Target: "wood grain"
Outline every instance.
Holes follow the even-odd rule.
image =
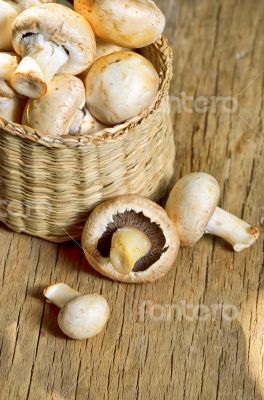
[[[252,400],[264,398],[264,310],[263,231],[257,244],[247,251],[235,255],[223,242],[211,237],[204,237],[195,248],[181,250],[175,266],[165,278],[155,284],[138,286],[118,285],[96,274],[88,265],[78,244],[72,243],[57,245],[22,235],[16,235],[1,225],[0,234],[1,323],[0,342],[0,398],[4,400],[74,400],[96,399],[123,400],[135,399],[212,400]],[[160,0],[159,4],[167,16],[167,33],[174,51],[174,77],[171,92],[174,97],[184,92],[189,96],[236,96],[240,108],[235,113],[227,113],[220,104],[215,111],[211,109],[203,113],[180,112],[176,98],[172,98],[172,112],[177,150],[174,181],[185,173],[201,170],[211,173],[219,180],[222,189],[221,206],[253,223],[258,223],[264,216],[263,124],[264,4],[262,0],[218,0]],[[108,327],[102,334],[87,342],[76,342],[66,339],[57,328],[57,312],[54,307],[44,303],[42,293],[44,286],[61,281],[66,282],[82,292],[100,292],[108,298],[112,312]],[[239,310],[239,316],[231,322],[224,318],[221,310],[204,318],[181,317],[177,310],[164,314],[161,321],[160,314],[172,304],[178,309],[188,303],[192,308],[202,303],[210,308],[216,304],[231,305]],[[150,302],[143,317],[142,313],[146,301]],[[157,305],[152,316],[153,304]]]

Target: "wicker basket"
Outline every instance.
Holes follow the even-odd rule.
[[[165,38],[142,50],[141,53],[153,63],[162,78],[158,98],[154,105],[136,118],[121,126],[109,129],[96,136],[56,137],[41,138],[35,130],[0,119],[0,179],[1,189],[0,221],[16,232],[22,232],[56,242],[61,242],[80,238],[85,220],[90,211],[99,203],[114,196],[122,194],[141,194],[157,201],[164,195],[172,175],[175,151],[169,111],[168,93],[172,72],[172,53]]]

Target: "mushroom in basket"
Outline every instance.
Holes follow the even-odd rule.
[[[51,82],[47,94],[39,99],[29,99],[25,108],[23,116],[23,124],[31,127],[39,131],[39,134],[43,136],[54,135],[66,135],[69,133],[75,133],[79,131],[84,114],[82,110],[85,104],[85,89],[82,81],[78,78],[72,75],[66,74],[55,75]]]
[[[21,0],[13,1],[9,0],[9,1],[0,0],[0,33],[1,31],[0,40],[0,51],[12,51],[12,25],[17,15],[24,10],[32,6],[43,3],[47,2],[47,0]],[[52,0],[48,0],[48,2],[52,2]]]
[[[44,290],[44,295],[47,300],[57,306],[60,310],[58,317],[58,323],[64,334],[73,339],[81,340],[90,338],[100,333],[104,328],[109,318],[110,310],[108,303],[104,297],[95,293],[93,294],[83,295],[62,282],[57,284],[53,285]]]
[[[0,117],[5,119],[17,123],[21,123],[24,105],[25,105],[25,100],[17,95],[17,94],[10,85],[9,82],[10,77],[17,67],[18,66],[19,58],[13,53],[6,53],[2,52],[4,53],[0,53]]]
[[[12,87],[11,87],[9,82],[10,78],[15,71],[18,66],[20,60],[18,56],[14,53],[12,53],[0,52],[0,97],[7,97],[11,98],[16,96],[17,94]]]
[[[117,281],[129,283],[137,283],[152,282],[162,277],[168,272],[175,262],[178,253],[179,245],[179,241],[175,226],[166,213],[160,206],[148,199],[137,195],[124,195],[105,202],[96,207],[87,220],[82,237],[82,244],[87,260],[97,271],[110,278]]]
[[[106,42],[112,43],[125,48],[141,48],[150,45],[160,38],[165,26],[165,18],[163,14],[157,6],[152,0],[74,0],[74,10],[84,16],[91,25],[97,37]]]
[[[182,246],[192,246],[206,233],[220,237],[232,245],[234,251],[239,252],[251,246],[257,239],[259,235],[259,231],[257,227],[253,227],[235,216],[222,209],[217,207],[220,194],[219,184],[214,177],[205,173],[192,173],[185,176],[177,182],[171,192],[166,207],[169,217],[174,221]]]
[[[140,114],[149,107],[154,104],[157,97],[160,80],[157,72],[151,62],[142,56],[133,52],[126,51],[112,53],[97,60],[92,66],[88,73],[85,81],[86,89],[86,103],[92,115],[106,125],[116,125]]]
[[[42,5],[30,8],[18,15],[14,22],[12,31],[13,45],[16,52],[23,58],[11,79],[11,85],[17,92],[31,98],[38,98],[42,96],[46,93],[48,84],[57,73],[65,73],[74,75],[78,75],[89,67],[92,63],[94,59],[96,51],[96,46],[94,34],[89,24],[84,18],[67,7],[57,4],[42,4]]]

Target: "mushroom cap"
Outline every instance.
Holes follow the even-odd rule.
[[[127,48],[125,48],[109,43],[103,41],[99,39],[96,39],[96,56],[95,61],[100,58],[107,55],[115,52],[126,51],[131,51],[131,49]]]
[[[46,39],[64,47],[69,55],[68,62],[61,68],[60,73],[67,73],[76,75],[82,72],[91,65],[94,59],[96,51],[96,46],[94,34],[88,22],[83,17],[67,7],[57,4],[47,3],[27,9],[17,16],[13,25],[12,33],[13,37],[13,46],[17,54],[22,55],[22,50],[21,41],[26,34],[35,34],[42,33]]]
[[[65,305],[61,310],[58,316],[58,323],[60,328],[64,334],[73,339],[77,339],[81,340],[90,338],[100,333],[105,326],[109,318],[110,310],[108,303],[104,297],[98,294],[90,294],[88,295],[79,296]]]
[[[96,207],[90,215],[85,226],[82,237],[82,245],[87,259],[93,268],[105,276],[114,280],[127,283],[140,283],[153,282],[164,276],[172,267],[177,257],[179,246],[179,241],[175,226],[166,214],[165,210],[150,200],[144,197],[136,195],[123,195],[103,203]],[[114,232],[119,228],[128,225],[140,229],[148,236],[153,245],[149,254],[140,260],[138,267],[127,275],[121,274],[112,266],[109,256],[111,241]]]
[[[139,48],[147,46],[153,43],[160,38],[165,26],[165,18],[162,12],[152,0],[74,0],[74,9],[88,20],[92,27],[97,37],[107,42],[115,44],[122,47]]]
[[[220,197],[220,189],[217,180],[212,176],[206,173],[192,173],[185,176],[176,183],[169,196],[166,206],[166,210],[170,218],[175,224],[179,237],[182,246],[193,246],[204,234],[206,228],[216,208]]]
[[[22,120],[22,116],[25,103],[25,99],[16,97],[8,98],[0,97],[0,118],[2,118],[8,121],[12,121],[12,122],[20,124]]]
[[[88,73],[85,81],[86,87],[86,102],[90,111],[98,120],[107,125],[116,125],[126,121],[142,112],[153,104],[158,93],[160,80],[157,72],[151,62],[142,56],[133,52],[123,51],[109,54],[97,60],[92,66]]]
[[[19,61],[19,57],[17,55],[13,53],[9,53],[1,52],[0,55],[0,97],[11,97],[9,98],[16,96],[17,94],[9,84],[9,80],[11,76],[15,71],[18,66]]]
[[[70,126],[74,119],[77,110],[84,107],[85,99],[85,89],[82,81],[78,78],[74,76],[66,74],[61,74],[55,76],[50,83],[47,94],[39,99],[29,99],[25,108],[23,116],[23,124],[31,127],[39,131],[42,136],[53,135],[62,135],[67,134]]]

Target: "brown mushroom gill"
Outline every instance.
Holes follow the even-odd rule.
[[[133,269],[133,272],[142,272],[148,269],[152,265],[157,262],[163,253],[167,251],[167,248],[165,247],[166,241],[165,237],[159,225],[153,222],[141,212],[137,213],[134,211],[126,211],[123,213],[118,213],[113,216],[113,221],[106,226],[105,231],[101,237],[98,242],[97,249],[102,257],[108,258],[110,254],[111,244],[113,234],[119,229],[128,226],[136,228],[140,230],[146,234],[150,240],[152,244],[151,249],[147,255],[143,257],[138,261]]]

